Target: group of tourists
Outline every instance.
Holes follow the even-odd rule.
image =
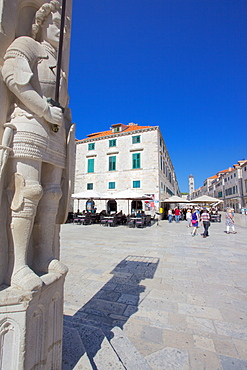
[[[191,232],[192,237],[197,236],[197,230],[199,226],[200,221],[205,229],[201,235],[205,238],[209,236],[208,232],[210,225],[210,221],[211,215],[214,215],[218,213],[218,210],[214,208],[208,208],[204,207],[200,209],[199,207],[183,209],[181,211],[178,206],[173,209],[169,208],[168,213],[168,222],[171,223],[174,217],[176,224],[182,219],[187,221],[187,226],[188,228],[192,227],[192,234]],[[226,234],[230,234],[230,227],[232,230],[232,234],[236,234],[234,223],[234,208],[227,208],[225,218]]]

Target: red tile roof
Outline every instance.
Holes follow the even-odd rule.
[[[230,172],[234,169],[232,168],[228,168],[228,169],[217,172],[219,173],[223,173]]]
[[[126,127],[123,131],[117,132],[112,132],[112,130],[110,130],[94,133],[87,135],[87,138],[80,140],[77,141],[82,141],[90,139],[94,139],[102,137],[111,135],[115,135],[119,133],[124,133],[138,130],[143,129],[154,127],[155,126],[140,126],[137,124],[133,125],[126,125]]]

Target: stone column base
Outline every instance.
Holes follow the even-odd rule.
[[[52,369],[57,370],[61,369],[62,353],[63,313],[63,289],[65,276],[61,276],[59,279],[43,286],[41,290],[36,292],[26,292],[5,286],[0,286],[0,370],[13,369],[23,370],[38,369]]]

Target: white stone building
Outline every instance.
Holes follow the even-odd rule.
[[[247,208],[247,161],[246,161],[241,164],[242,174],[242,182],[243,198],[243,207]]]
[[[88,135],[85,139],[76,141],[76,163],[74,193],[82,192],[91,189],[97,192],[114,194],[127,189],[131,189],[143,194],[152,194],[154,200],[146,204],[146,209],[149,207],[159,209],[162,205],[162,201],[174,194],[179,196],[180,194],[175,172],[162,135],[158,126],[139,126],[138,124],[130,123],[126,125],[120,123],[112,125],[110,130]],[[128,213],[128,202],[119,200],[115,202],[114,200],[110,201],[96,200],[95,203],[98,211],[105,209],[109,211],[119,210],[123,210],[124,213]],[[143,201],[137,205],[132,203],[132,208],[141,208],[145,211],[145,202]],[[80,210],[84,210],[86,201],[81,200],[79,204]],[[78,208],[78,203],[74,202],[74,210]]]
[[[191,198],[192,199],[205,194],[219,199],[224,202],[218,205],[221,209],[225,209],[228,207],[232,207],[238,213],[242,207],[247,207],[247,160],[242,160],[227,169],[220,171],[215,175],[208,178],[204,181],[204,185],[192,193]]]

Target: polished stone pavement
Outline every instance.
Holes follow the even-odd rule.
[[[235,223],[237,234],[225,234],[224,216],[222,223],[212,223],[209,230],[210,236],[204,239],[200,234],[203,228],[198,229],[199,235],[192,237],[191,232],[184,221],[177,224],[164,221],[143,229],[129,228],[122,226],[113,228],[96,225],[80,225],[66,224],[61,227],[61,260],[70,268],[65,283],[65,297],[64,312],[66,317],[78,317],[112,328],[118,325],[153,369],[221,369],[226,370],[247,369],[247,216],[235,214]]]

